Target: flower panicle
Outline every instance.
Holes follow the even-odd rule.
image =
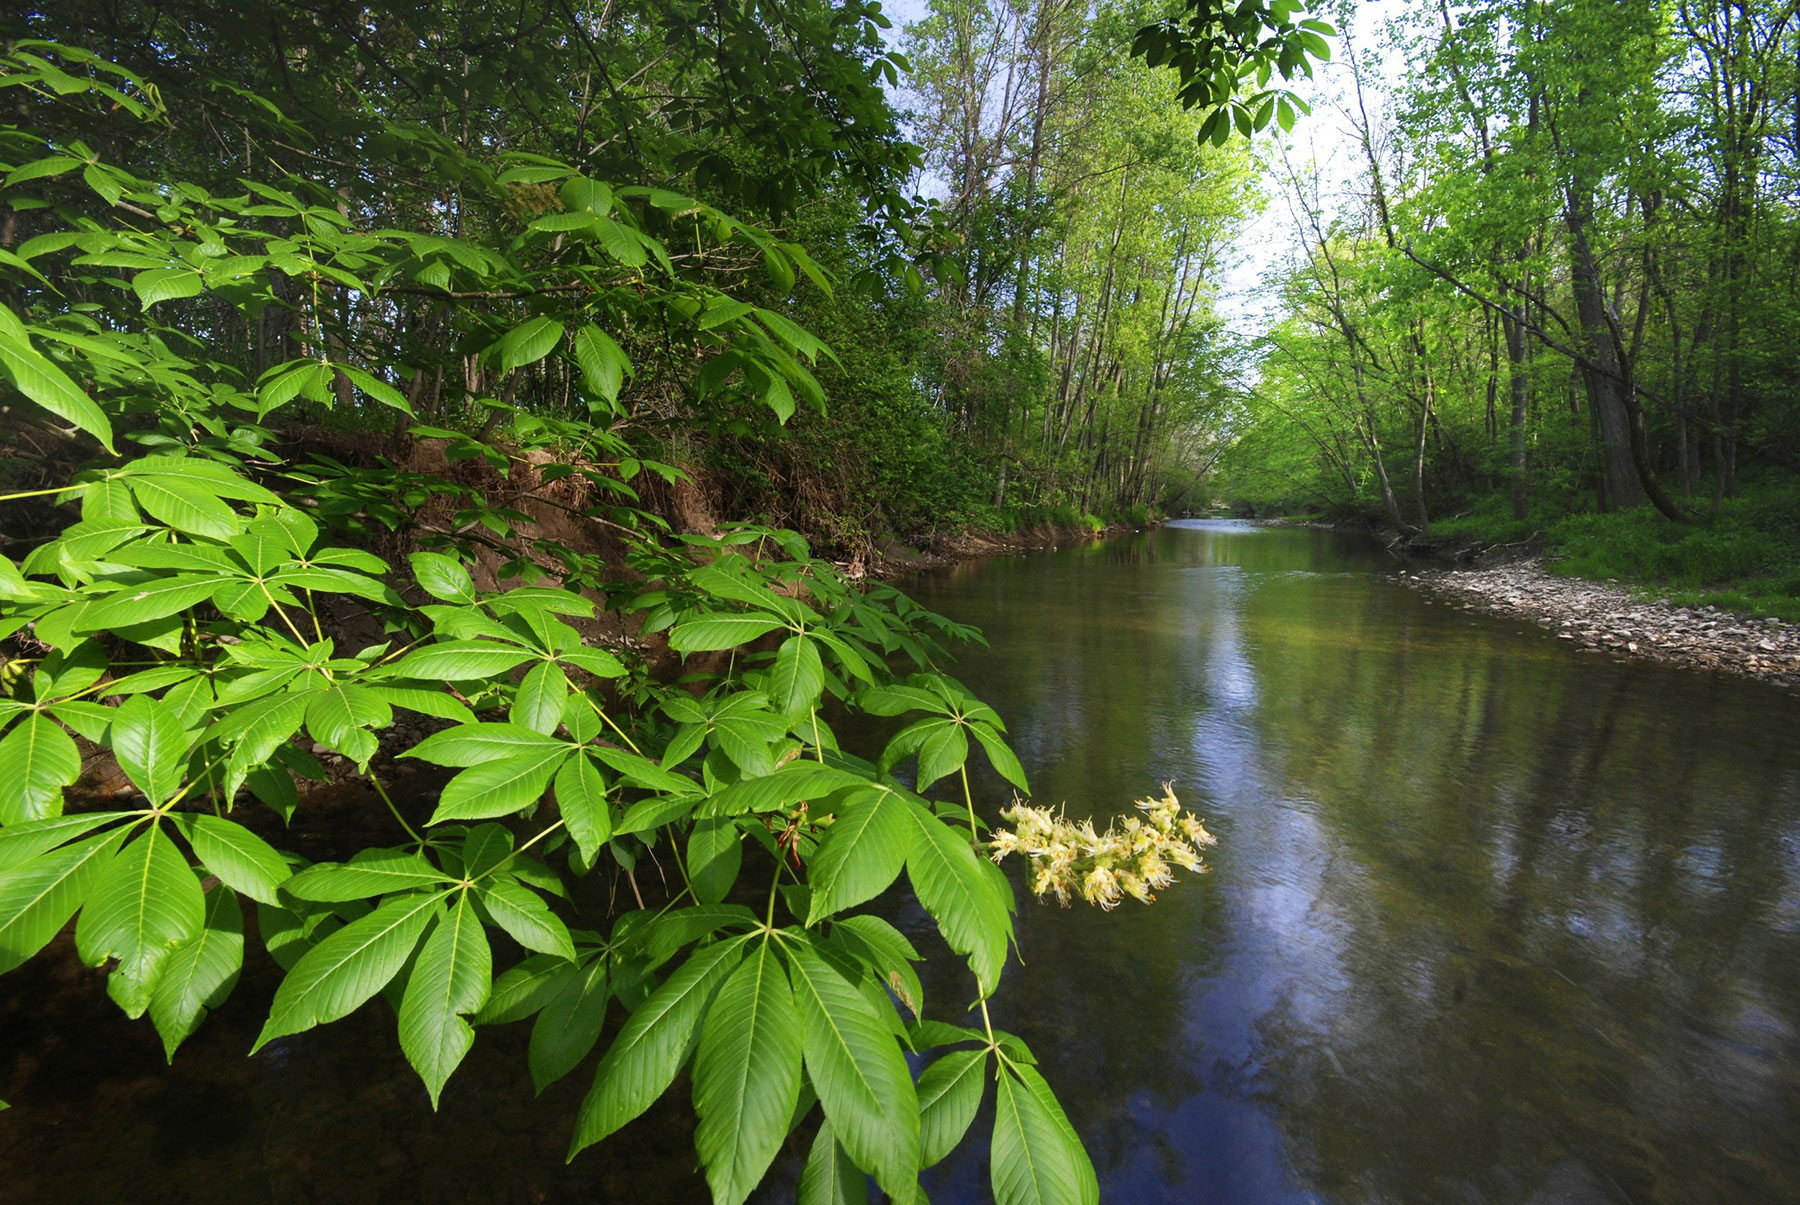
[[[1000,816],[1012,828],[995,828],[986,849],[996,864],[1017,853],[1030,863],[1031,891],[1041,899],[1053,897],[1065,908],[1077,894],[1088,903],[1109,911],[1128,896],[1147,904],[1154,902],[1156,892],[1173,884],[1175,867],[1201,874],[1209,872],[1201,852],[1217,842],[1197,815],[1184,811],[1170,784],[1164,784],[1161,797],[1134,801],[1142,815],[1128,815],[1112,822],[1104,833],[1096,831],[1092,820],[1070,821],[1060,808],[1055,811],[1017,799]]]

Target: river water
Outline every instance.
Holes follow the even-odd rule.
[[[966,565],[909,584],[920,602],[984,629],[992,647],[966,649],[954,670],[1006,716],[1038,800],[1104,819],[1168,782],[1219,836],[1208,877],[1185,876],[1150,908],[1128,901],[1110,914],[1020,900],[1019,946],[994,1005],[994,1021],[1028,1039],[1095,1159],[1110,1202],[1800,1201],[1800,698],[1761,683],[1584,655],[1538,630],[1433,604],[1390,579],[1377,551],[1332,533],[1184,521],[1128,539]],[[0,982],[0,1079],[16,1108],[0,1115],[0,1199],[27,1201],[702,1201],[685,1100],[674,1100],[565,1169],[561,1156],[588,1068],[532,1100],[521,1025],[485,1032],[432,1115],[379,1007],[244,1059],[266,1009],[273,977],[257,971],[166,1068],[153,1031],[120,1015],[64,942]],[[983,1140],[925,1174],[938,1205],[988,1199]],[[968,973],[943,957],[927,969],[932,1014],[958,1021]],[[891,900],[892,914],[930,949],[929,923],[905,897]],[[778,1165],[768,1199],[798,1174],[799,1147]],[[1007,792],[978,774],[990,816]]]
[[[1007,717],[1037,800],[1104,817],[1168,781],[1219,837],[1209,877],[1178,883],[1147,908],[1128,901],[1110,914],[1022,902],[1018,929],[1025,965],[1008,969],[995,1019],[1030,1040],[1116,1201],[1800,1201],[1800,699],[1762,683],[1582,654],[1540,630],[1436,605],[1387,577],[1377,551],[1333,533],[1184,521],[1135,538],[965,566],[911,587],[920,602],[984,629],[992,648],[964,654],[956,672]],[[939,1172],[932,1199],[978,1200],[986,1170],[972,1157]]]

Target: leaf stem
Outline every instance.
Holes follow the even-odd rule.
[[[423,848],[427,843],[421,835],[405,818],[395,804],[373,770],[368,768],[364,773],[398,822],[416,844]]]

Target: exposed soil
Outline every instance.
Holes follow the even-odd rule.
[[[1469,610],[1523,619],[1556,631],[1560,639],[1625,658],[1634,657],[1746,675],[1800,689],[1800,626],[1772,619],[1755,619],[1713,607],[1689,608],[1647,598],[1623,584],[1555,576],[1545,571],[1540,560],[1528,558],[1482,568],[1402,570],[1397,579],[1457,602]]]

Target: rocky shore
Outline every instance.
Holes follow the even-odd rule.
[[[1800,689],[1800,625],[1753,618],[1712,607],[1688,608],[1646,599],[1621,584],[1552,576],[1534,559],[1485,568],[1402,571],[1398,579],[1471,610],[1532,622],[1579,646],[1614,654],[1746,675]]]

